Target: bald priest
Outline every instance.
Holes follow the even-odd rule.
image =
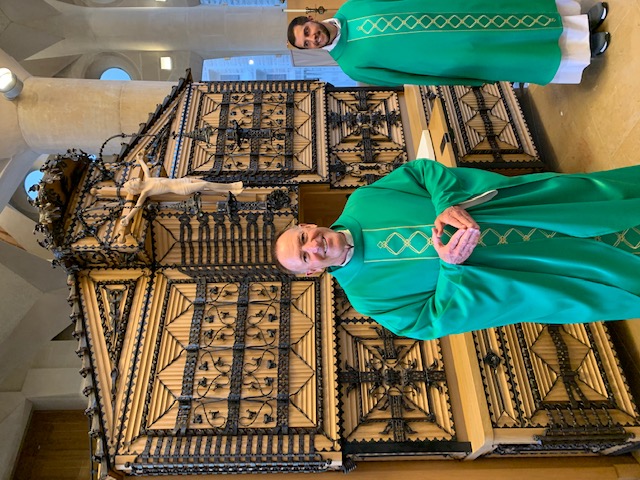
[[[569,323],[632,318],[640,314],[640,166],[587,174],[566,174],[546,173],[509,177],[477,169],[447,168],[431,160],[415,160],[397,169],[371,185],[359,188],[350,196],[341,217],[329,228],[308,224],[297,225],[282,232],[273,244],[274,263],[288,273],[311,274],[327,270],[334,276],[357,311],[367,315],[398,335],[420,339],[431,339],[462,332],[522,322]]]

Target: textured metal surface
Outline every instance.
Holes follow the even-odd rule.
[[[540,158],[523,116],[519,103],[510,84],[505,81],[493,84],[486,84],[481,87],[454,86],[420,87],[425,114],[428,122],[431,115],[431,100],[437,96],[442,98],[456,160],[457,166],[481,168],[509,175],[513,175],[543,171],[547,168]]]
[[[390,89],[360,88],[332,88],[327,88],[326,105],[327,140],[331,187],[356,187],[372,183],[407,161],[407,157],[397,91]]]
[[[351,307],[339,286],[335,283],[334,312],[339,349],[338,366],[338,378],[341,388],[342,423],[345,452],[357,458],[396,454],[453,457],[468,455],[470,447],[467,442],[459,442],[456,436],[441,348],[439,340],[419,341],[396,336],[370,319],[355,312]]]
[[[532,429],[532,445],[503,445],[494,451],[500,454],[511,454],[520,450],[524,452],[545,451],[572,451],[576,453],[595,453],[625,446],[633,435],[626,428],[640,426],[640,421],[635,403],[629,394],[605,325],[601,323],[558,325],[521,324],[475,332],[475,343],[492,421],[495,428],[513,429],[518,428]]]
[[[303,174],[321,181],[324,177],[324,166],[319,164],[317,121],[317,111],[322,85],[316,82],[247,82],[228,83],[214,83],[195,84],[191,92],[191,108],[185,118],[181,130],[174,134],[186,152],[181,165],[176,171],[177,176],[196,175],[212,181],[233,181],[242,180],[249,184],[274,184],[291,181]]]

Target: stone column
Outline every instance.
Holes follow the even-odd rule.
[[[30,149],[39,153],[61,153],[72,147],[79,148],[89,153],[97,153],[100,147],[107,138],[120,133],[132,134],[138,131],[140,126],[171,91],[173,84],[169,82],[115,81],[30,77],[24,83],[24,90],[16,101],[17,113],[20,131],[25,142]],[[108,143],[106,153],[117,153],[120,149],[120,141]]]
[[[91,154],[97,154],[101,146],[109,137],[122,133],[130,134],[138,131],[140,126],[171,91],[174,84],[170,82],[114,81],[89,80],[58,78],[44,78],[31,76],[12,58],[0,49],[0,66],[11,69],[25,85],[21,93],[15,100],[8,100],[0,95],[0,130],[2,137],[0,148],[0,210],[5,206],[39,154],[64,153],[68,148],[75,147]],[[120,149],[120,141],[112,141],[105,148],[105,154],[117,153]]]

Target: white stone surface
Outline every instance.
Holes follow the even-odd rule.
[[[10,480],[14,464],[17,458],[24,434],[29,421],[32,407],[31,403],[20,393],[8,393],[4,392],[0,394],[0,480]]]

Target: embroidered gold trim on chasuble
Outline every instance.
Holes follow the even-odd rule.
[[[462,16],[457,14],[399,14],[374,15],[347,21],[351,32],[349,42],[380,36],[419,33],[427,31],[479,30],[492,30],[490,31],[546,28],[557,22],[556,18],[546,15],[539,15],[535,16],[529,15],[520,16],[516,15],[466,15]]]

